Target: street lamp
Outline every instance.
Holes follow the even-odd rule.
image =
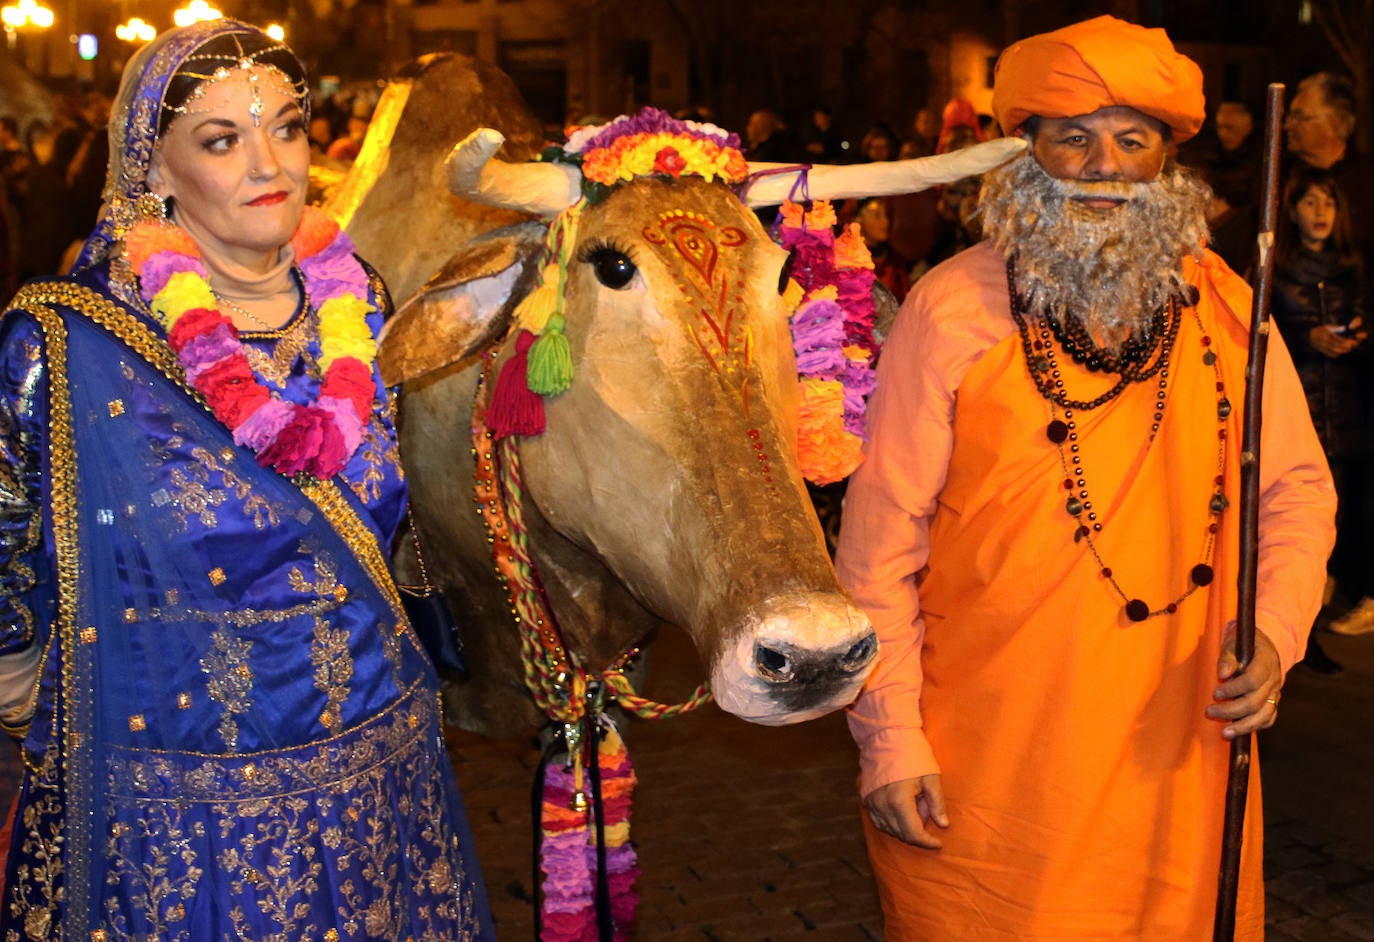
[[[33,0],[19,0],[18,5],[6,5],[0,8],[0,22],[6,35],[6,45],[11,53],[17,52],[18,44],[18,31],[31,26],[40,30],[46,30],[54,24],[55,18],[52,10]],[[44,55],[46,60],[46,49]]]
[[[18,5],[7,5],[0,9],[0,19],[7,33],[30,25],[42,29],[50,28],[54,22],[54,12],[34,0],[19,0]]]
[[[116,37],[123,41],[131,43],[145,43],[151,41],[155,36],[157,31],[152,25],[137,17],[133,17],[126,23],[116,26],[115,31]]]
[[[176,9],[173,14],[173,19],[177,26],[182,27],[190,25],[197,22],[222,18],[223,14],[220,10],[210,6],[207,0],[191,0],[186,6]]]

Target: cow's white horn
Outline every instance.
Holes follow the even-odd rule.
[[[459,197],[486,205],[532,213],[544,218],[552,218],[575,203],[581,196],[581,173],[575,167],[554,163],[511,164],[493,157],[505,141],[504,136],[494,129],[479,127],[454,147],[446,162],[450,190]]]
[[[852,165],[817,165],[810,168],[807,177],[806,191],[809,198],[833,200],[912,193],[990,170],[1022,152],[1027,145],[1024,139],[1011,137],[993,140],[946,154],[930,157]],[[792,194],[799,172],[777,173],[755,178],[747,191],[746,200],[751,207],[778,205]],[[790,166],[785,164],[749,163],[750,172]]]

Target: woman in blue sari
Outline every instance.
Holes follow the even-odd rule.
[[[493,935],[471,839],[443,743],[436,675],[405,616],[387,567],[387,549],[404,515],[405,495],[388,396],[377,377],[374,339],[388,304],[384,289],[333,222],[306,206],[308,94],[302,67],[289,50],[252,27],[221,19],[162,34],[130,61],[112,120],[107,205],[72,277],[26,285],[0,323],[0,722],[20,741],[27,766],[0,899],[0,939],[489,940]]]

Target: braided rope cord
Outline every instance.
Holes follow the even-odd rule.
[[[599,681],[608,696],[629,712],[644,719],[661,719],[693,711],[711,699],[708,682],[702,682],[685,702],[668,705],[637,695],[623,670],[640,651],[631,648],[600,673],[588,673],[569,656],[545,597],[529,552],[528,534],[523,513],[523,489],[518,448],[514,436],[495,441],[485,422],[484,390],[495,359],[495,350],[487,354],[475,398],[472,421],[473,454],[475,462],[475,499],[489,535],[495,565],[509,599],[519,630],[524,681],[537,705],[551,721],[567,725],[579,722],[586,715],[588,686]]]

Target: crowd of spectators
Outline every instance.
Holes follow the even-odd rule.
[[[1344,76],[1321,71],[1299,82],[1286,108],[1271,308],[1274,322],[1292,354],[1316,429],[1330,463],[1339,498],[1337,544],[1330,562],[1326,607],[1317,625],[1341,634],[1374,633],[1374,390],[1374,349],[1369,342],[1371,284],[1368,263],[1374,246],[1374,161],[1353,148],[1358,109],[1352,83]],[[1214,194],[1209,215],[1210,245],[1235,271],[1254,278],[1261,192],[1262,134],[1248,105],[1229,100],[1216,107],[1208,129],[1179,154],[1179,161],[1202,175]],[[1341,666],[1322,649],[1319,632],[1312,632],[1303,665],[1326,676],[1341,673]]]
[[[61,97],[56,103],[54,120],[21,127],[13,117],[0,115],[0,223],[4,230],[0,245],[0,284],[7,298],[27,278],[63,271],[70,263],[71,247],[85,236],[100,207],[108,154],[107,126],[111,101],[101,93],[91,93]]]

